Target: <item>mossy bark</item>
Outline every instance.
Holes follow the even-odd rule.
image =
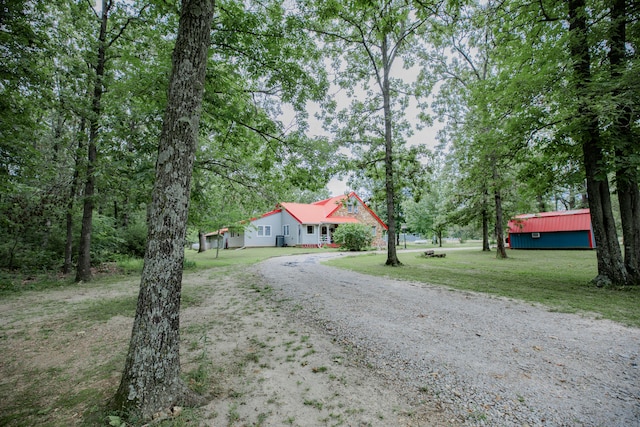
[[[169,84],[168,101],[159,143],[156,177],[148,219],[148,239],[137,307],[127,359],[119,388],[114,399],[115,408],[137,419],[150,419],[159,413],[165,413],[175,406],[194,406],[202,400],[188,389],[180,378],[179,337],[179,318],[184,247],[190,192],[190,184],[196,148],[214,6],[213,0],[185,0],[183,3],[177,39],[173,55],[173,66]]]

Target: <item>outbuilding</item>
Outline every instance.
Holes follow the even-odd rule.
[[[589,209],[573,210],[519,215],[511,219],[508,224],[508,241],[510,249],[594,249],[595,245]]]

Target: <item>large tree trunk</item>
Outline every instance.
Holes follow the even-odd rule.
[[[605,174],[600,169],[600,163],[603,159],[598,122],[598,117],[591,107],[591,100],[588,94],[588,84],[591,79],[590,66],[590,57],[587,33],[587,13],[584,0],[569,0],[569,6],[570,54],[573,61],[574,83],[578,105],[574,137],[582,146],[584,164],[587,183],[587,192],[594,236],[597,248],[598,275],[593,281],[599,286],[612,284],[617,285],[626,285],[628,280],[616,232],[611,203],[609,184]]]
[[[103,83],[105,71],[107,45],[106,40],[109,9],[106,0],[102,0],[102,9],[98,42],[98,48],[95,79],[93,92],[88,147],[88,159],[86,167],[86,178],[83,197],[83,212],[76,277],[76,282],[85,281],[90,281],[92,277],[91,270],[91,260],[90,251],[91,247],[92,219],[94,206],[95,184],[95,171],[97,160],[97,142],[99,131],[99,124],[101,113],[101,99],[103,92]]]
[[[622,228],[624,247],[624,262],[630,282],[636,285],[640,284],[640,195],[638,187],[638,173],[637,164],[630,159],[640,155],[640,151],[631,130],[632,124],[632,110],[629,105],[621,102],[612,127],[612,133],[616,147],[616,182]],[[624,99],[623,95],[626,88],[619,86],[628,61],[625,54],[627,17],[626,10],[626,0],[611,0],[611,26],[609,38],[610,49],[609,53],[611,80],[615,88],[613,92],[613,99]]]
[[[214,4],[213,0],[184,0],[173,57],[172,72],[169,84],[168,101],[159,143],[156,176],[148,222],[148,239],[137,307],[127,359],[119,388],[114,399],[115,406],[124,412],[147,419],[152,418],[155,413],[168,411],[175,405],[191,406],[200,403],[200,399],[186,387],[180,377],[179,342],[179,317],[184,248],[190,192],[190,184],[196,148]]]
[[[395,191],[394,176],[393,153],[392,115],[391,110],[389,73],[390,75],[390,61],[386,34],[382,41],[383,73],[382,89],[385,132],[385,181],[388,227],[388,235],[387,256],[386,265],[395,266],[402,265],[397,256],[396,243]]]

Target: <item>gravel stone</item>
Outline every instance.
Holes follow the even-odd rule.
[[[458,422],[472,426],[640,426],[640,329],[626,327],[610,321],[550,311],[544,307],[507,299],[424,284],[371,276],[322,265],[321,261],[337,254],[312,254],[273,258],[258,264],[255,269],[291,314],[303,321],[319,326],[341,344],[351,349],[376,373],[423,400],[435,401]]]

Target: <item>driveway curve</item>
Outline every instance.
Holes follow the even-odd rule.
[[[614,322],[555,312],[523,302],[424,284],[371,276],[326,266],[320,262],[337,254],[311,254],[273,258],[258,264],[257,272],[274,291],[277,298],[284,299],[290,312],[301,320],[317,324],[337,340],[350,346],[380,375],[394,379],[400,387],[434,401],[468,425],[525,426],[640,426],[640,329],[625,327]]]

